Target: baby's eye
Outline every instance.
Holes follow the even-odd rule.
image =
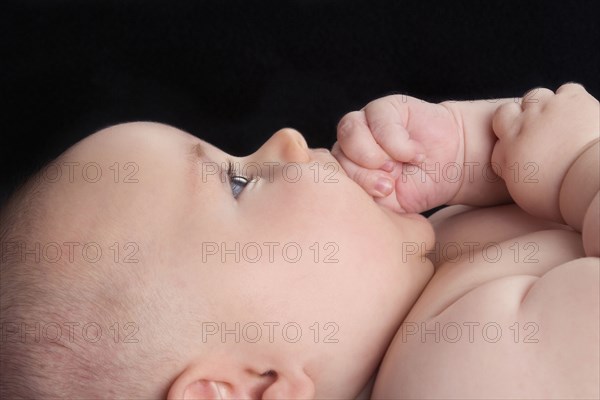
[[[229,175],[229,179],[232,192],[234,198],[237,198],[239,195],[250,181],[250,180],[246,178],[246,177],[233,175],[233,176]]]
[[[232,192],[234,198],[237,198],[249,183],[254,182],[258,180],[258,178],[242,176],[238,170],[230,160],[228,164],[227,174],[231,188]]]

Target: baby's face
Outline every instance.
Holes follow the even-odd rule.
[[[72,183],[62,179],[48,195],[54,203],[51,214],[64,226],[72,226],[65,239],[119,244],[122,259],[129,253],[141,263],[121,263],[121,268],[142,268],[145,279],[169,303],[171,324],[164,327],[172,337],[182,338],[172,346],[184,346],[190,362],[206,363],[206,378],[226,383],[245,374],[273,370],[281,379],[301,372],[311,379],[318,397],[355,395],[377,365],[397,327],[432,274],[432,265],[414,251],[416,245],[423,253],[433,240],[433,231],[425,218],[414,214],[397,215],[382,208],[345,174],[327,150],[309,150],[303,137],[291,128],[278,131],[256,153],[236,158],[181,130],[156,123],[129,123],[108,128],[83,140],[59,158],[58,163],[78,162]],[[94,161],[100,168],[103,176],[95,184],[83,179],[77,168]],[[241,172],[255,175],[256,181],[227,177],[228,160]],[[271,373],[263,379],[275,379]]]

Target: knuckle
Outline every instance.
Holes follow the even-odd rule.
[[[537,87],[532,89],[531,89],[524,94],[523,97],[523,104],[539,103],[541,98],[548,95],[553,93],[550,89],[542,87]]]
[[[359,112],[352,112],[345,115],[339,122],[337,126],[338,137],[342,138],[346,138],[352,135],[353,130],[359,123],[358,116]]]
[[[496,116],[502,116],[509,112],[513,107],[518,107],[518,104],[516,103],[510,102],[504,104],[499,107],[498,108],[496,112]]]
[[[370,110],[379,108],[379,107],[382,102],[384,98],[378,98],[374,100],[373,100],[366,104],[363,110],[368,112]]]
[[[518,111],[519,105],[515,103],[506,103],[499,107],[493,117],[492,121],[492,125],[494,132],[498,135],[505,136],[508,132],[510,128],[514,125],[516,119],[515,116]]]
[[[535,87],[528,90],[524,93],[522,97],[525,99],[526,98],[536,94],[540,89],[543,89],[540,87]]]
[[[367,180],[368,174],[366,170],[362,169],[358,168],[360,169],[355,170],[353,174],[352,175],[352,179],[357,183],[362,186],[364,186],[364,185]]]
[[[390,122],[386,119],[379,118],[375,119],[369,120],[369,126],[374,137],[379,139],[383,139],[389,134],[390,128]]]
[[[363,166],[367,166],[373,162],[375,160],[377,160],[379,155],[377,151],[371,149],[369,150],[364,150],[358,155],[357,160],[358,163]]]
[[[566,83],[561,85],[557,90],[558,91],[567,91],[576,90],[578,91],[585,90],[584,86],[578,83],[574,82],[568,82]]]
[[[337,128],[338,136],[338,137],[343,138],[349,136],[351,129],[351,122],[349,118],[345,117],[339,121]]]
[[[401,96],[388,96],[387,98],[389,106],[393,109],[395,113],[400,114],[402,113],[402,108],[406,106],[405,105],[406,101],[403,102]]]

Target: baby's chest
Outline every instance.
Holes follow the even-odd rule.
[[[482,284],[451,301],[442,308],[431,309],[428,318],[423,318],[416,313],[411,313],[397,333],[381,365],[373,393],[375,398],[561,398],[575,394],[575,398],[598,398],[599,370],[598,294],[600,290],[597,259],[582,258],[559,266],[543,278],[525,275],[514,275],[501,278]]]
[[[430,308],[420,304],[419,312],[411,312],[398,331],[387,352],[380,368],[373,393],[374,398],[546,398],[598,398],[600,387],[600,336],[599,325],[600,305],[600,259],[587,257],[559,264],[541,278],[531,275],[510,275],[483,283],[441,303],[430,301]]]
[[[504,307],[504,303],[495,296],[495,286],[502,286],[504,291],[499,296],[506,299],[521,296],[519,282],[539,278],[557,266],[575,259],[585,256],[580,234],[565,226],[531,217],[514,205],[474,210],[453,214],[451,208],[444,218],[433,218],[436,235],[435,245],[428,255],[435,267],[435,273],[408,316],[426,321],[441,313],[448,307],[459,300],[473,302],[473,309],[484,309],[489,312],[497,307]],[[511,290],[506,289],[502,279],[507,279],[515,288]]]
[[[574,276],[565,272],[584,255],[579,234],[561,226],[521,215],[519,210],[508,205],[495,210],[477,210],[436,221],[437,247],[429,256],[436,266],[436,273],[407,317],[390,346],[381,367],[375,393],[380,395],[391,394],[399,398],[426,398],[447,397],[450,393],[462,398],[479,398],[487,393],[503,394],[508,397],[525,395],[552,397],[539,388],[552,387],[542,380],[553,375],[553,371],[543,371],[552,359],[559,359],[564,349],[574,355],[584,346],[582,340],[562,344],[560,337],[569,336],[568,327],[560,328],[559,319],[564,320],[583,306],[564,302],[564,308],[555,307],[555,316],[544,315],[544,304],[561,295],[552,290],[527,296],[541,277],[555,269],[565,276]],[[590,322],[589,315],[598,311],[585,309],[572,323],[581,325]],[[582,268],[593,275],[595,267],[587,262]],[[579,290],[591,293],[598,292],[598,287]],[[558,288],[561,279],[550,283]],[[559,383],[555,382],[563,390],[568,383]],[[530,304],[524,307],[522,302],[527,298]],[[582,361],[573,357],[574,362]]]

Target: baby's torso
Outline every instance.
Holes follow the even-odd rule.
[[[460,206],[448,207],[430,218],[436,230],[436,248],[430,257],[438,269],[393,340],[379,371],[372,398],[416,399],[451,398],[598,398],[600,394],[599,299],[599,258],[585,258],[580,234],[565,226],[531,217],[513,205],[475,210]]]

